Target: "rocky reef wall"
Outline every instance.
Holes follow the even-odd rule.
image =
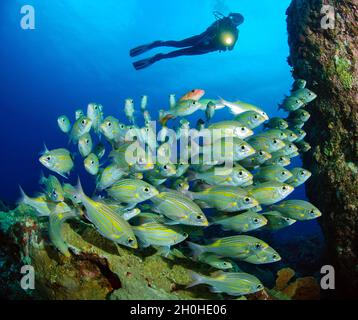
[[[312,145],[312,151],[304,155],[304,164],[313,174],[307,186],[308,197],[323,213],[321,220],[328,247],[327,261],[335,266],[336,274],[336,289],[333,297],[357,297],[358,293],[358,132],[357,76],[358,34],[358,13],[356,0],[334,0],[330,1],[314,0],[293,0],[287,11],[287,18],[290,53],[289,62],[293,68],[293,77],[306,79],[310,88],[320,97],[307,107],[312,116],[305,128],[309,133],[306,140]],[[332,7],[322,7],[328,4]]]

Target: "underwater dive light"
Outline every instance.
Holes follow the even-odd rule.
[[[224,45],[229,46],[233,44],[234,38],[232,34],[230,33],[223,33],[221,37],[222,41]]]

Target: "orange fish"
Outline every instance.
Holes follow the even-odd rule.
[[[192,90],[184,95],[184,96],[179,99],[180,101],[187,100],[193,100],[197,101],[202,98],[202,97],[205,93],[205,91],[201,89],[194,89]]]

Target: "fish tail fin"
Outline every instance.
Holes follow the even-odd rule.
[[[201,275],[192,271],[189,271],[189,275],[191,276],[192,280],[193,281],[189,284],[188,284],[186,288],[190,288],[197,285],[201,284],[205,282],[205,280],[204,276]]]
[[[192,242],[188,241],[187,242],[187,243],[190,249],[192,250],[194,258],[198,258],[201,254],[205,252],[205,248],[202,246]]]
[[[21,186],[22,185],[19,185],[20,195],[20,197],[18,201],[17,202],[18,204],[25,203],[25,205],[27,201],[25,201],[29,198],[26,194]]]
[[[174,116],[172,114],[168,113],[169,114],[164,114],[164,115],[159,121],[162,126],[166,126],[166,125],[169,120],[174,118]]]

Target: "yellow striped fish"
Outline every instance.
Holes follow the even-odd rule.
[[[86,217],[94,224],[98,231],[100,233],[105,237],[110,240],[128,247],[134,248],[138,248],[137,240],[131,227],[127,221],[121,217],[112,209],[107,205],[101,202],[95,201],[85,195],[83,191],[82,187],[79,181],[77,190],[79,199],[81,199],[82,203],[86,209]]]

